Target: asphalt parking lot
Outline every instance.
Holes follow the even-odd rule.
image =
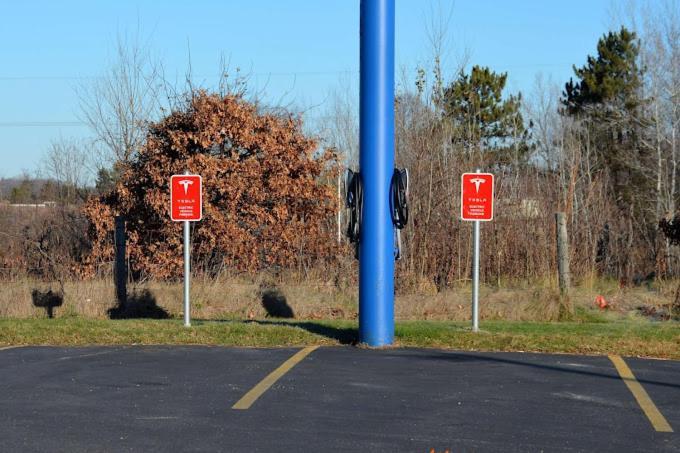
[[[25,347],[0,350],[0,451],[246,451],[250,452],[307,451],[412,451],[416,452],[503,451],[680,451],[680,362],[562,355],[457,352],[426,349],[396,349],[372,350],[350,347],[259,349],[210,347],[138,346],[73,348]],[[633,377],[624,379],[627,368]]]

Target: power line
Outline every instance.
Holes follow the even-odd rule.
[[[34,127],[89,127],[88,123],[76,121],[14,121],[10,122],[0,122],[0,128],[11,128]],[[332,115],[311,115],[303,114],[302,116],[304,120],[311,121],[318,121],[332,118]]]
[[[359,74],[359,69],[354,70],[317,71],[274,72],[266,72],[250,73],[244,72],[241,74],[245,77],[268,77],[291,76],[312,76],[327,75],[350,74]],[[96,76],[42,75],[20,75],[14,76],[10,75],[0,76],[0,81],[20,81],[43,80],[90,80],[106,78],[108,76]],[[197,74],[191,76],[198,78],[218,78],[223,75],[217,74]]]
[[[75,121],[15,121],[13,122],[0,122],[0,127],[6,128],[19,127],[76,127],[87,126],[87,123]]]
[[[351,69],[349,70],[315,71],[287,71],[265,72],[258,72],[254,73],[242,72],[243,77],[272,77],[295,76],[317,76],[347,74],[354,74],[359,75],[359,69]],[[0,81],[62,80],[89,80],[106,78],[108,76],[99,76],[87,75],[83,76],[67,75],[0,75]],[[529,68],[552,67],[570,66],[574,63],[558,62],[551,62],[549,63],[532,63],[520,64],[496,65],[500,67],[511,68]],[[198,78],[218,78],[223,75],[214,73],[212,74],[196,74],[191,76]],[[234,75],[233,70],[230,75]]]
[[[12,81],[35,80],[81,80],[103,78],[100,76],[50,76],[48,75],[44,76],[28,75],[26,76],[0,76],[0,81]]]

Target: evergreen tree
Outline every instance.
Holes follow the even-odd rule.
[[[118,163],[111,168],[100,168],[97,173],[97,177],[95,182],[95,186],[96,192],[100,195],[102,195],[112,191],[114,188],[120,177],[121,172]]]
[[[562,101],[564,108],[561,113],[581,119],[587,132],[585,136],[591,148],[596,151],[592,166],[596,169],[608,169],[613,181],[616,198],[621,208],[633,208],[634,212],[647,216],[643,211],[653,193],[652,181],[647,177],[645,170],[650,164],[650,155],[640,141],[647,122],[643,116],[643,99],[641,95],[642,71],[638,64],[640,46],[636,34],[623,27],[617,32],[609,32],[598,41],[596,57],[589,55],[585,66],[573,69],[578,81],[570,80],[565,86]]]
[[[31,203],[34,199],[33,192],[33,185],[29,179],[25,177],[18,186],[15,186],[12,190],[10,194],[10,203],[17,204],[27,203]]]
[[[579,80],[575,83],[572,78],[566,85],[562,101],[569,114],[580,114],[586,112],[591,115],[620,113],[624,111],[631,112],[637,109],[641,103],[639,95],[642,82],[642,73],[637,63],[640,47],[636,34],[623,27],[619,32],[610,32],[602,37],[597,44],[597,57],[588,56],[586,65],[581,68],[574,67],[574,71]]]
[[[461,73],[453,83],[444,90],[444,116],[451,122],[456,133],[454,139],[463,145],[466,150],[471,154],[477,151],[492,163],[500,164],[517,163],[526,159],[530,150],[529,133],[525,126],[520,110],[521,104],[521,94],[511,95],[504,99],[503,94],[507,80],[507,73],[497,73],[486,67],[474,66],[470,74]]]

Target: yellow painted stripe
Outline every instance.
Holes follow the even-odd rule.
[[[279,379],[318,347],[319,346],[310,346],[299,351],[287,360],[275,370],[268,375],[247,393],[237,402],[232,407],[232,409],[241,410],[249,409],[255,401],[275,383]]]
[[[610,355],[609,358],[613,363],[620,376],[637,401],[639,405],[657,432],[673,432],[673,430],[665,418],[651,399],[646,391],[637,380],[631,370],[622,358],[616,355]]]

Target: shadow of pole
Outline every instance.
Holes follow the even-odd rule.
[[[107,311],[110,319],[166,319],[170,317],[167,311],[158,305],[155,296],[147,289],[137,292],[135,292],[124,300],[118,299],[116,306]]]
[[[577,375],[597,377],[619,381],[621,378],[613,367],[611,372],[591,371],[580,369],[576,369],[556,364],[537,363],[536,361],[515,359],[501,356],[496,353],[491,353],[492,355],[481,355],[476,353],[456,352],[443,352],[431,351],[423,355],[414,356],[414,358],[425,360],[444,360],[458,362],[486,362],[533,368],[562,373],[567,373]],[[646,379],[636,379],[640,383],[680,389],[680,384]],[[503,354],[511,354],[509,353],[500,353]]]
[[[252,320],[245,320],[239,322],[263,325],[287,326],[300,328],[317,335],[323,336],[336,341],[344,345],[354,345],[358,344],[358,328],[339,328],[309,321],[290,322],[284,321]]]

